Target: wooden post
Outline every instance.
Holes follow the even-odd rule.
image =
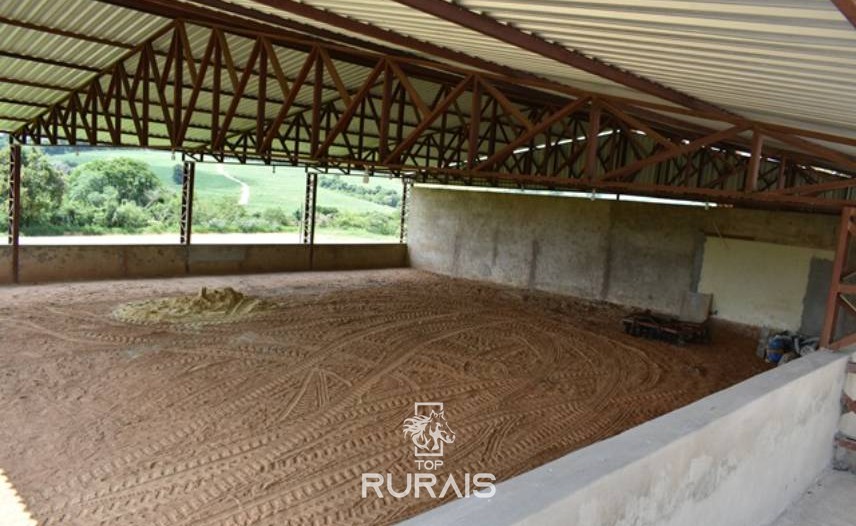
[[[744,190],[747,192],[753,192],[757,191],[757,186],[759,175],[763,146],[763,135],[757,129],[753,131],[750,162],[747,169]]]

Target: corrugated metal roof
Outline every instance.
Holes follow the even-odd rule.
[[[293,15],[284,14],[280,11],[255,2],[240,0],[224,0],[229,3],[248,8],[266,14],[272,15],[287,20],[291,20],[305,24],[311,27],[342,35],[346,35],[348,33],[337,26],[323,23]],[[405,47],[398,46],[382,40],[360,35],[359,39],[365,42],[383,46],[390,49],[399,51],[403,54],[417,54]],[[180,3],[194,5],[198,3],[194,0],[176,0]],[[224,10],[219,9],[215,6],[210,6],[206,4],[206,7],[214,11],[220,12],[225,14]],[[422,55],[423,58],[429,59],[434,57]],[[315,37],[315,34],[308,34],[309,37]],[[229,16],[237,16],[233,13],[229,13]],[[238,16],[238,18],[248,18],[245,16]]]
[[[108,66],[117,60],[125,50],[97,43],[67,38],[59,35],[55,35],[0,23],[0,50],[18,54],[33,55],[39,58],[76,64],[88,67],[103,68]]]
[[[54,28],[70,30],[80,33],[122,42],[133,45],[145,39],[163,25],[163,18],[91,0],[16,0],[12,2],[3,2],[2,11],[3,15],[9,18]]]
[[[9,57],[0,56],[0,71],[3,76],[20,80],[69,87],[75,87],[95,75],[91,72],[35,62]]]
[[[21,81],[70,88],[78,87],[95,76],[94,71],[55,64],[42,63],[37,60],[42,59],[97,69],[108,67],[128,51],[127,47],[109,45],[8,24],[0,23],[0,51],[33,57],[29,59],[0,55],[0,76]],[[133,46],[148,37],[164,24],[165,19],[89,0],[17,0],[0,3],[0,15],[11,20],[113,41]],[[0,82],[0,98],[44,104],[51,104],[63,98],[68,91]],[[0,104],[0,114],[7,117],[34,117],[44,112],[43,108],[5,102]],[[1,120],[0,129],[14,129],[22,125],[19,121]]]
[[[556,65],[554,61],[520,49],[454,24],[388,0],[309,0],[302,3],[329,10],[351,18],[462,52],[520,70],[550,76]],[[575,87],[607,94],[650,99],[650,97],[583,71],[568,69],[562,80],[566,82],[570,79]],[[340,33],[348,33],[338,27],[299,17],[251,0],[228,0],[232,3],[267,13],[318,26]],[[418,53],[425,58],[438,58]],[[399,48],[403,51],[414,52],[409,49]],[[364,35],[351,35],[366,39]]]
[[[775,2],[655,0],[647,2],[612,0],[459,0],[457,4],[621,68],[750,118],[853,136],[856,127],[856,31],[831,2],[824,0],[779,0]],[[589,90],[616,95],[647,98],[631,90],[436,17],[388,0],[304,0],[303,3],[383,28]],[[317,25],[253,0],[230,0],[239,5]]]
[[[730,1],[711,2],[660,0],[640,3],[616,0],[559,1],[543,0],[512,2],[497,0],[462,0],[460,4],[563,45],[583,52],[751,118],[805,126],[846,129],[852,134],[856,128],[856,31],[831,2],[824,0],[778,0],[774,2]]]
[[[627,0],[459,0],[456,4],[582,53],[747,117],[850,136],[856,133],[856,31],[828,0],[778,0],[774,2],[653,0],[644,3]],[[427,42],[587,90],[647,100],[652,97],[390,0],[303,0],[307,4]],[[92,0],[22,0],[0,3],[1,16],[135,45],[164,26],[168,19]],[[126,48],[58,36],[24,28],[0,25],[0,49],[99,68],[109,65],[125,52]],[[0,57],[0,76],[69,87],[82,85],[93,73],[60,66]],[[412,50],[359,34],[351,34],[337,26],[295,16],[255,0],[226,0],[232,4],[418,55]],[[62,91],[0,83],[0,98],[50,104],[65,95]],[[336,61],[343,82],[353,91],[361,84],[366,67]],[[253,41],[229,35],[234,61],[242,65],[249,55]],[[286,70],[298,69],[306,53],[279,48],[278,57]],[[188,37],[195,54],[200,56],[206,44],[207,32],[188,24]],[[0,113],[11,116],[39,114],[40,107],[0,103]],[[240,103],[238,113],[253,115],[257,109],[253,101]],[[202,93],[197,104],[202,110],[211,108],[210,94]],[[299,93],[298,104],[312,104],[311,89]],[[199,0],[178,0],[175,4],[211,6]],[[163,37],[155,47],[165,52],[170,41]],[[278,112],[273,102],[264,109],[270,118]],[[273,100],[281,96],[275,82],[270,88]],[[324,98],[337,96],[330,88],[324,90]],[[238,116],[234,125],[252,124]]]

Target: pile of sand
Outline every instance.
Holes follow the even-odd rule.
[[[276,308],[276,303],[247,296],[229,287],[208,290],[204,286],[197,295],[154,299],[128,303],[120,306],[113,311],[113,316],[122,321],[133,323],[153,323],[162,322],[185,323],[213,323],[234,321]]]

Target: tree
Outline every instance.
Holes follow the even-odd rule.
[[[177,164],[173,166],[173,171],[172,178],[174,183],[179,185],[183,184],[184,172],[183,165]]]
[[[125,231],[135,231],[150,226],[156,229],[164,228],[164,221],[173,219],[177,215],[170,212],[169,207],[175,204],[174,193],[167,190],[151,169],[147,163],[124,157],[108,160],[97,160],[85,163],[72,170],[68,179],[68,188],[63,214],[68,224],[83,227],[85,231],[99,232],[105,229],[121,229]]]
[[[40,225],[50,225],[58,221],[56,216],[61,204],[65,187],[62,171],[52,164],[49,159],[39,147],[23,147],[22,152],[21,200],[21,222],[23,228]],[[8,146],[0,152],[0,196],[8,196],[9,165],[7,161],[10,153]],[[6,214],[2,213],[4,227],[7,223]]]
[[[68,196],[71,201],[80,201],[85,202],[94,198],[95,194],[114,194],[110,189],[115,190],[116,199],[119,203],[130,202],[144,207],[162,197],[163,189],[161,182],[147,164],[130,158],[119,157],[111,160],[97,160],[85,163],[75,168],[69,176]]]

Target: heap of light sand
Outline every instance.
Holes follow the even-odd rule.
[[[122,321],[133,323],[155,323],[162,322],[185,323],[214,323],[232,321],[270,310],[277,306],[274,302],[249,297],[229,287],[218,289],[208,289],[203,287],[198,294],[194,295],[154,299],[124,304],[113,311],[113,316]]]

